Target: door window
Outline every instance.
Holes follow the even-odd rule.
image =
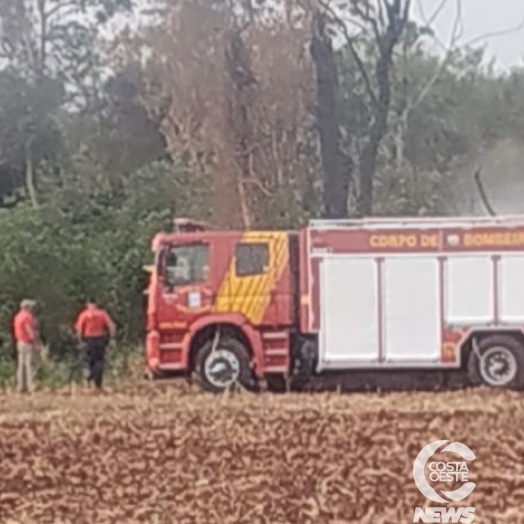
[[[267,243],[237,243],[235,250],[235,270],[236,276],[241,277],[251,276],[263,274],[268,270],[269,260],[269,248]]]
[[[171,286],[188,285],[206,281],[207,275],[209,246],[204,244],[178,246],[170,249],[167,255],[166,262],[166,283]]]

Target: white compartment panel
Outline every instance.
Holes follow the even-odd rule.
[[[507,323],[524,323],[524,256],[520,255],[504,255],[499,262],[499,313],[501,321]]]
[[[461,255],[454,257],[448,257],[445,272],[446,289],[445,314],[446,323],[458,325],[485,324],[493,321],[494,300],[493,295],[493,262],[491,256],[486,255],[472,256]]]
[[[439,359],[441,345],[439,287],[439,273],[438,260],[434,257],[412,257],[387,258],[383,266],[385,343],[385,352],[386,362],[434,362]]]
[[[321,327],[320,339],[321,343],[320,359],[324,362],[359,361],[373,362],[377,360],[379,343],[378,336],[377,269],[376,261],[372,258],[337,258],[325,258],[321,265],[321,291],[320,295]]]

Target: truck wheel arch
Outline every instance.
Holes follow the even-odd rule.
[[[251,356],[254,366],[255,375],[260,379],[263,375],[263,345],[261,335],[249,325],[244,317],[238,314],[209,316],[194,323],[183,339],[183,345],[182,356],[184,367],[190,371],[192,370],[195,356],[198,349],[210,339],[214,338],[217,328],[220,328],[242,341],[245,345]]]
[[[497,335],[514,337],[516,339],[524,346],[524,331],[521,329],[508,327],[510,328],[493,328],[489,329],[477,328],[470,330],[460,344],[460,361],[462,367],[466,367],[471,353],[474,349],[474,345],[484,339]]]

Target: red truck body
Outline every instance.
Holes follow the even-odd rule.
[[[230,383],[227,378],[255,384],[261,378],[317,375],[331,370],[378,369],[437,369],[460,368],[476,359],[470,373],[491,386],[512,386],[521,380],[522,328],[524,324],[524,218],[508,217],[497,219],[386,219],[343,221],[316,221],[298,232],[273,231],[223,232],[185,223],[186,231],[157,235],[152,244],[155,260],[148,292],[148,332],[146,344],[147,367],[155,374],[170,372],[196,373],[205,389],[220,390]]]

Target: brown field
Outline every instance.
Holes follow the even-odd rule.
[[[478,457],[471,465],[471,478],[478,486],[467,502],[476,508],[475,523],[524,523],[524,396],[483,390],[436,393],[419,392],[380,394],[314,394],[209,396],[191,391],[187,385],[156,384],[122,387],[100,397],[78,392],[40,393],[30,398],[0,394],[0,523],[181,523],[249,523],[334,523],[392,524],[413,522],[414,508],[425,504],[412,479],[413,461],[422,447],[437,439],[459,440],[469,446]]]

